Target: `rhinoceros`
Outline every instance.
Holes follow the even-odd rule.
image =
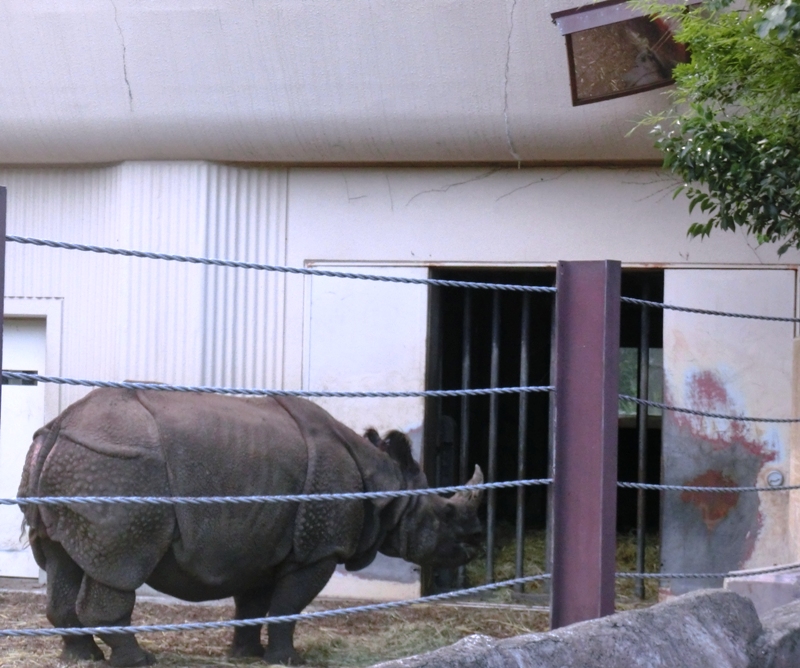
[[[47,619],[57,627],[129,625],[137,587],[145,583],[166,594],[194,602],[233,596],[238,619],[299,613],[323,589],[338,563],[353,571],[369,565],[378,552],[424,565],[456,566],[465,563],[480,550],[482,530],[477,512],[481,499],[480,490],[464,490],[449,498],[433,495],[351,500],[203,505],[22,505],[36,562],[47,572]],[[373,432],[362,438],[311,401],[297,398],[242,398],[148,390],[96,389],[33,435],[18,496],[225,496],[307,494],[427,488],[426,477],[413,458],[407,436],[395,430],[382,439]],[[259,656],[272,663],[300,663],[293,641],[294,623],[269,624],[267,648],[261,644],[261,625],[235,629],[230,654],[237,657]],[[99,636],[111,649],[110,666],[151,665],[156,658],[140,647],[133,635],[103,634]],[[63,660],[101,659],[105,656],[91,635],[63,637]],[[483,482],[478,466],[470,484]]]

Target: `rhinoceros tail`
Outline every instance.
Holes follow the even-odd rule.
[[[31,445],[28,450],[17,496],[23,498],[38,495],[40,476],[46,460],[56,441],[59,430],[57,419],[36,431]],[[42,526],[41,518],[38,506],[30,504],[26,504],[20,507],[24,515],[23,524],[23,531],[26,525],[30,530],[31,543]]]

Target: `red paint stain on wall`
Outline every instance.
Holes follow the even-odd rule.
[[[709,532],[713,531],[717,526],[737,504],[739,497],[739,492],[722,492],[684,491],[681,495],[681,500],[685,503],[690,503],[698,507],[701,513],[703,521]],[[716,487],[736,487],[735,481],[716,470],[709,470],[684,483],[689,486]]]
[[[732,403],[726,388],[717,375],[717,374],[709,370],[705,370],[695,374],[692,378],[689,393],[690,398],[694,407],[700,410],[706,410],[724,407],[729,407]]]
[[[730,447],[736,442],[762,461],[762,465],[777,458],[777,452],[763,442],[754,438],[753,428],[748,422],[674,413],[668,414],[667,418],[675,421],[680,430],[689,432],[694,439],[702,440],[716,450],[722,450]],[[691,409],[728,415],[744,415],[741,409],[736,406],[720,376],[714,370],[702,370],[693,374],[689,380],[687,398]]]

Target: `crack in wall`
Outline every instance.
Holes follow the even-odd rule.
[[[555,176],[548,178],[540,177],[529,182],[524,185],[515,188],[496,198],[495,203],[520,191],[539,184],[555,181],[572,172],[575,168],[566,168],[564,171]]]
[[[511,134],[509,119],[508,99],[509,77],[511,50],[511,41],[514,24],[514,12],[517,4],[517,0],[512,0],[509,18],[509,27],[507,41],[507,49],[504,76],[504,104],[503,113],[506,138],[510,154],[517,162],[517,167],[521,168],[521,159],[516,150]]]
[[[416,198],[422,195],[434,193],[441,193],[449,191],[452,188],[464,185],[487,178],[500,171],[500,168],[493,168],[474,177],[461,181],[448,184],[440,188],[430,189],[418,192],[407,201],[405,207],[409,206]]]
[[[114,11],[114,20],[121,39],[122,52],[123,77],[127,87],[129,103],[129,110],[133,112],[133,97],[132,90],[128,76],[127,65],[127,50],[124,35],[118,19],[118,10],[114,0],[110,0]]]

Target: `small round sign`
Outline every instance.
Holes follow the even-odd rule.
[[[784,477],[781,471],[776,470],[772,470],[767,474],[766,479],[768,486],[773,487],[778,487],[782,485],[784,481]]]

